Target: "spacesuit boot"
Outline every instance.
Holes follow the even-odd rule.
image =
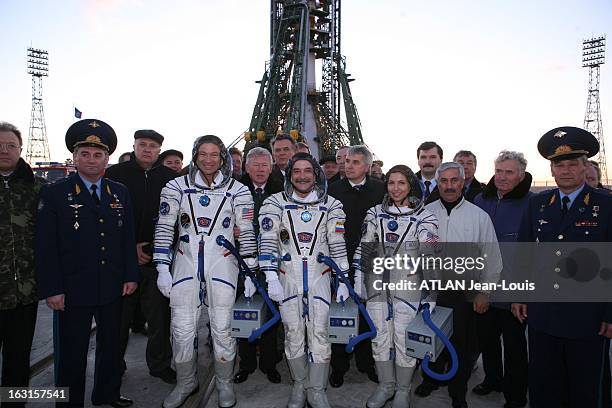
[[[199,390],[199,385],[196,373],[197,363],[197,353],[194,353],[194,355],[190,361],[175,364],[177,376],[177,383],[173,390],[163,401],[163,408],[176,408],[181,406],[188,398]]]
[[[287,359],[288,363],[293,381],[294,381],[289,402],[288,401],[287,408],[303,408],[306,401],[305,388],[305,384],[308,374],[307,355],[302,356],[294,359]]]
[[[386,402],[393,398],[395,391],[395,384],[394,361],[376,361],[375,364],[379,382],[375,390],[368,399],[366,406],[369,408],[381,408],[385,406]]]
[[[328,401],[325,390],[325,387],[328,381],[329,373],[329,363],[309,363],[308,367],[309,369],[307,392],[307,398],[309,406],[313,408],[331,408]]]
[[[226,362],[222,362],[215,359],[214,364],[216,381],[215,383],[218,394],[218,406],[221,408],[228,408],[232,407],[236,404],[236,400],[233,388],[232,376],[234,369],[234,360]]]
[[[396,375],[397,389],[392,404],[392,408],[409,408],[410,404],[410,400],[411,384],[414,371],[416,367],[405,367],[395,366]]]

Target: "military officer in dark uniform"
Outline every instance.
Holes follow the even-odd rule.
[[[604,346],[606,339],[612,337],[612,303],[542,303],[512,304],[512,312],[522,322],[527,320],[529,331],[529,371],[528,375],[530,404],[531,408],[550,408],[568,404],[572,407],[599,407],[601,402],[601,379],[604,360]],[[594,189],[586,184],[587,157],[595,155],[600,147],[594,136],[585,130],[573,127],[559,127],[548,132],[539,140],[538,149],[541,155],[551,161],[551,171],[558,188],[531,197],[519,231],[519,242],[612,242],[612,197],[599,189]]]
[[[115,132],[108,124],[96,119],[86,119],[74,123],[66,132],[66,144],[74,159],[77,173],[42,189],[38,207],[36,239],[36,269],[39,286],[38,293],[57,314],[59,347],[55,351],[57,362],[57,387],[69,387],[70,402],[57,405],[83,406],[88,348],[92,317],[96,320],[96,358],[93,390],[91,398],[93,405],[110,405],[114,407],[128,407],[133,401],[120,395],[121,380],[119,366],[119,331],[121,320],[121,299],[136,289],[138,276],[132,211],[129,195],[125,186],[102,177],[110,155],[115,149],[117,142]]]

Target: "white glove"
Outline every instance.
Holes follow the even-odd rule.
[[[167,268],[159,268],[158,271],[157,286],[159,290],[165,297],[170,298],[170,292],[172,288],[172,277],[170,273]]]
[[[245,278],[244,287],[245,285],[244,292],[244,296],[248,298],[252,297],[256,292],[256,287],[249,276]]]
[[[276,279],[267,279],[268,287],[268,294],[269,296],[272,300],[280,303],[283,299],[284,291],[282,286],[279,281],[276,277]]]
[[[336,294],[336,302],[339,303],[342,301],[346,301],[347,300],[349,296],[349,292],[347,286],[343,283],[341,282],[338,287]]]

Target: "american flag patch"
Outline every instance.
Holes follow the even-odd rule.
[[[438,241],[438,236],[428,231],[427,233],[425,242],[428,243],[437,243]]]
[[[245,220],[252,220],[254,216],[254,208],[250,207],[252,208],[243,208],[242,211],[242,219]]]
[[[338,233],[345,233],[345,231],[344,222],[336,222],[335,228],[335,232]]]

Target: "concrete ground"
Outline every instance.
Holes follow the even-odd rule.
[[[123,378],[122,394],[131,398],[135,401],[134,407],[158,407],[173,387],[156,378],[149,376],[145,360],[146,336],[132,333],[126,356],[128,370]],[[244,383],[235,385],[238,402],[237,407],[250,408],[268,408],[285,407],[291,386],[288,367],[284,360],[276,366],[282,377],[281,384],[273,384],[258,370]],[[52,351],[52,313],[42,301],[39,306],[39,311],[35,336],[31,357],[32,367],[38,367],[31,380],[31,386],[48,387],[53,386],[53,365],[49,356]],[[353,369],[345,376],[345,385],[336,389],[329,387],[327,391],[330,403],[335,408],[349,408],[364,407],[368,397],[376,385],[368,380],[366,376]],[[216,408],[217,404],[216,392],[211,384],[212,370],[209,350],[206,344],[206,313],[202,313],[200,336],[199,362],[200,392],[188,401],[186,407]],[[482,363],[479,359],[477,370],[473,372],[469,382],[467,398],[469,406],[473,408],[503,407],[504,399],[502,393],[493,393],[484,397],[473,394],[469,391],[483,379]],[[450,407],[450,400],[446,387],[441,387],[426,399],[413,396],[411,408],[427,408]],[[95,341],[91,341],[88,361],[86,399],[86,406],[91,406],[89,401],[93,379],[93,373],[95,350]],[[28,405],[42,408],[53,407],[53,403],[37,403]],[[422,381],[418,372],[413,379],[413,389]]]
[[[238,403],[235,407],[250,408],[277,408],[286,407],[291,388],[288,366],[284,360],[276,366],[284,380],[279,384],[271,384],[262,372],[258,370],[243,383],[235,385],[235,391],[237,395]],[[376,384],[370,381],[365,374],[360,373],[355,369],[353,364],[352,368],[345,377],[345,384],[339,388],[332,388],[328,386],[327,393],[330,405],[335,408],[350,408],[365,407],[365,403],[370,394],[374,391]],[[412,408],[428,408],[451,407],[451,401],[446,387],[441,387],[425,399],[413,396],[412,401]],[[467,401],[470,408],[503,407],[505,401],[501,393],[493,393],[482,398],[468,391]],[[468,390],[484,380],[480,362],[479,367],[473,374],[469,383]],[[216,392],[213,391],[205,408],[217,408]],[[422,381],[419,373],[413,379],[413,389]],[[387,407],[392,406],[388,402]]]

